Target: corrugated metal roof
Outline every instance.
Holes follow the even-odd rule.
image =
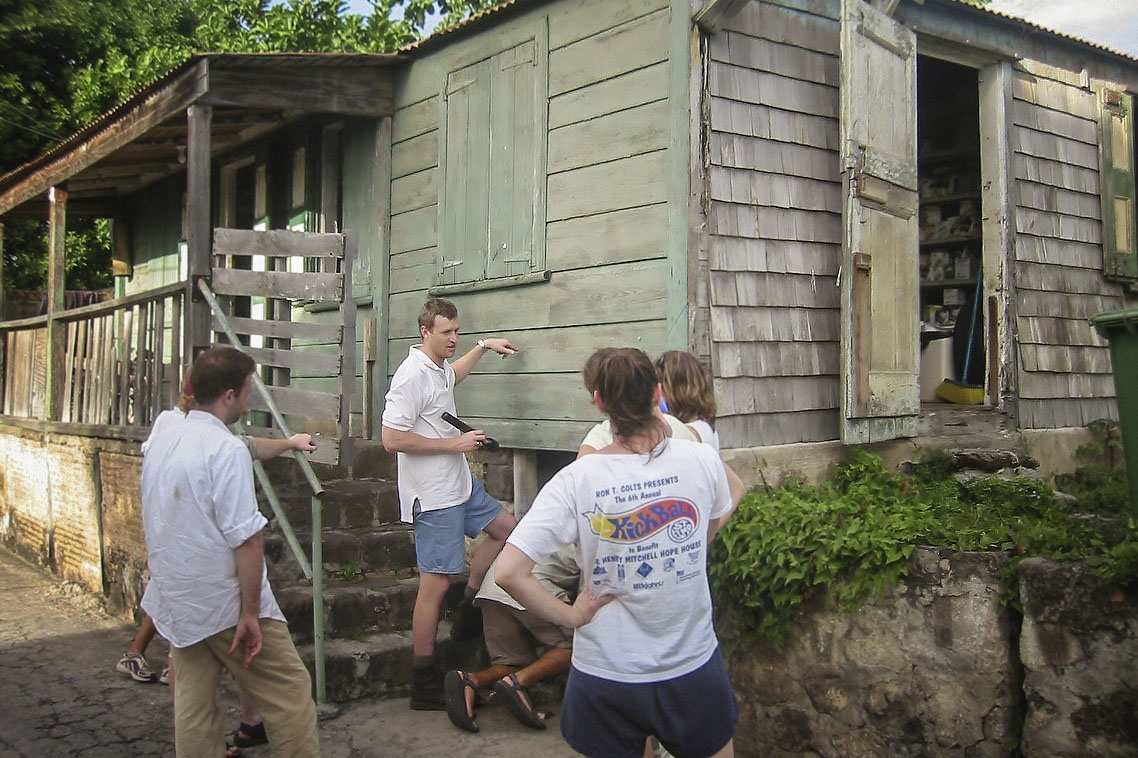
[[[398,53],[420,52],[424,49],[447,43],[454,33],[487,23],[493,23],[508,10],[539,4],[542,0],[506,0],[471,16],[450,26],[436,31],[422,39],[399,48]],[[1060,38],[1096,49],[1138,63],[1138,57],[1109,47],[1105,45],[1049,28],[1017,16],[983,6],[977,6],[962,0],[945,0],[950,4],[963,8],[970,12],[986,14],[1017,23],[1035,30]],[[923,0],[914,0],[917,4],[921,4]]]
[[[531,5],[536,5],[549,0],[506,0],[440,30],[436,30],[428,36],[399,48],[398,53],[404,53],[420,52],[425,48],[430,48],[450,41],[449,37],[457,32],[480,26],[484,23],[491,23],[506,15],[506,11],[518,9]]]
[[[1065,39],[1069,41],[1088,46],[1133,62],[1138,62],[1138,56],[1117,50],[1105,45],[1050,28],[1012,14],[983,6],[976,6],[961,0],[945,0],[953,5],[966,8],[971,11],[991,15],[1026,26],[1053,36]]]
[[[48,164],[58,156],[80,144],[144,102],[147,98],[185,73],[202,61],[208,60],[211,67],[234,69],[288,69],[296,66],[332,68],[346,68],[364,66],[377,68],[390,67],[399,61],[396,53],[377,54],[371,53],[303,53],[195,53],[182,64],[139,89],[122,103],[107,111],[53,147],[29,161],[0,176],[0,187],[6,186],[12,177],[29,173],[34,167]]]

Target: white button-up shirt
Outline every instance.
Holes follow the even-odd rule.
[[[143,597],[142,607],[153,619],[158,631],[177,649],[189,646],[236,625],[242,604],[234,550],[263,529],[267,522],[257,508],[249,449],[215,415],[193,409],[181,423],[172,424],[152,435],[142,468],[143,519],[151,578]],[[263,570],[259,617],[285,621]]]
[[[456,375],[450,363],[444,359],[442,366],[436,364],[415,344],[393,376],[385,401],[382,424],[392,429],[412,432],[428,438],[454,438],[462,433],[440,418],[443,411],[457,416],[453,392],[456,382]],[[417,498],[423,511],[436,510],[464,503],[471,496],[472,484],[470,469],[464,454],[460,452],[446,453],[408,454],[400,452],[397,457],[401,518],[404,522],[412,522],[412,507]]]

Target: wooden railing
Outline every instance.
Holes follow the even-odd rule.
[[[0,323],[0,343],[3,347],[3,391],[0,412],[10,416],[98,425],[148,426],[156,415],[176,402],[180,392],[184,281],[104,303],[60,312],[50,319],[49,315]],[[58,394],[49,404],[48,365],[53,359],[62,376],[55,390]],[[60,332],[56,356],[50,352],[52,330]],[[59,408],[58,418],[47,419],[51,407]]]

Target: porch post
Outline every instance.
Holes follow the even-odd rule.
[[[184,316],[183,351],[184,361],[192,361],[196,354],[196,347],[208,347],[210,343],[210,314],[208,304],[203,301],[194,284],[199,277],[208,277],[210,273],[211,231],[211,153],[210,137],[212,114],[212,106],[196,104],[187,108],[187,236],[188,258]]]
[[[57,186],[49,189],[49,259],[46,297],[47,301],[47,328],[48,336],[46,360],[46,383],[44,405],[44,416],[47,421],[61,421],[64,396],[64,360],[66,337],[66,326],[56,318],[64,309],[65,275],[65,250],[67,190]]]
[[[4,230],[4,224],[0,221],[0,321],[7,320],[5,287],[4,280],[4,258],[3,254]]]

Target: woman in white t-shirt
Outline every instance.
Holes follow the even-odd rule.
[[[656,371],[663,390],[663,399],[667,411],[691,428],[699,440],[712,446],[718,454],[720,450],[719,436],[715,430],[716,404],[710,376],[696,357],[687,352],[674,350],[663,353],[655,362]]]
[[[711,600],[706,575],[706,553],[711,538],[733,507],[724,466],[709,445],[667,437],[654,408],[660,395],[654,366],[642,350],[610,350],[598,361],[593,401],[610,419],[614,442],[562,469],[539,493],[528,513],[513,532],[499,558],[497,582],[529,610],[556,623],[576,629],[571,670],[562,711],[562,734],[572,747],[587,756],[642,756],[647,735],[655,734],[666,749],[683,756],[731,756],[738,711],[712,625]],[[572,606],[555,597],[532,577],[533,564],[576,542],[586,586]]]

